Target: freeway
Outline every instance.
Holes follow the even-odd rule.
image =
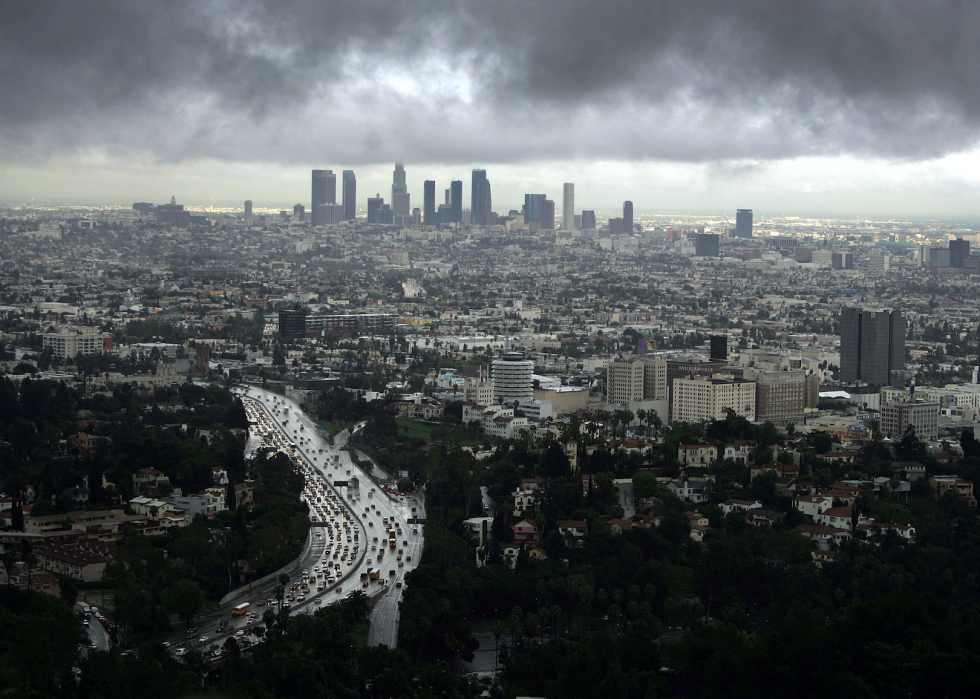
[[[289,440],[287,449],[303,466],[308,482],[316,484],[312,494],[315,499],[320,493],[332,492],[349,514],[352,531],[357,530],[359,547],[354,562],[349,564],[343,585],[336,581],[332,597],[330,587],[302,603],[307,607],[321,603],[316,597],[323,597],[326,602],[341,598],[337,592],[360,589],[374,599],[369,643],[393,646],[397,644],[398,610],[405,575],[417,565],[423,549],[422,527],[407,522],[414,517],[425,518],[422,499],[388,491],[378,485],[352,460],[346,448],[349,430],[336,436],[332,445],[322,437],[314,422],[302,412],[296,404],[277,394],[254,387],[243,390],[243,399],[255,409],[258,404],[282,434]],[[374,467],[370,476],[386,479],[387,474]],[[379,573],[377,581],[370,581],[369,572],[372,568]],[[350,430],[355,432],[364,427],[363,421]],[[312,512],[317,515],[317,502],[313,502]]]
[[[288,454],[301,469],[306,480],[302,497],[310,507],[311,529],[301,555],[283,570],[225,595],[215,613],[183,635],[170,638],[172,653],[182,656],[187,646],[220,654],[220,647],[228,637],[244,638],[251,644],[261,640],[249,633],[261,620],[262,613],[277,603],[274,598],[280,572],[288,576],[286,601],[292,615],[310,613],[358,589],[376,600],[385,612],[371,614],[371,634],[394,647],[397,637],[397,606],[405,574],[417,564],[422,550],[421,527],[407,524],[414,515],[421,517],[421,502],[404,495],[389,493],[374,484],[343,448],[341,444],[330,444],[298,405],[276,393],[255,387],[240,387],[233,390],[242,397],[250,424],[245,456],[250,456],[262,446]],[[248,602],[245,614],[231,616],[232,609]],[[371,568],[379,572],[377,581],[369,582]]]

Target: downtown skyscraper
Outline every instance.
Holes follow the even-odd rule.
[[[318,170],[316,169],[312,171],[312,188],[310,218],[311,222],[314,226],[319,224],[319,207],[324,204],[332,204],[336,203],[336,177],[332,170]]]
[[[471,177],[471,222],[477,225],[487,225],[490,211],[490,203],[488,198],[485,202],[480,194],[480,187],[482,182],[488,182],[486,175],[486,171],[482,169],[473,169]],[[488,197],[489,193],[489,187],[487,187],[484,193],[484,197]]]
[[[435,201],[436,183],[432,180],[425,180],[424,185],[423,220],[426,225],[437,225],[436,205]]]
[[[342,194],[344,211],[343,212],[345,220],[352,220],[356,219],[356,178],[353,170],[343,170],[343,190]]]
[[[567,230],[572,230],[575,228],[574,183],[564,183],[563,190],[562,229]]]
[[[450,199],[449,203],[451,208],[451,221],[458,223],[462,222],[462,181],[452,181],[450,189]]]
[[[393,182],[391,190],[391,207],[394,215],[399,216],[407,216],[411,214],[410,197],[406,184],[406,175],[403,164],[396,162],[393,174]]]

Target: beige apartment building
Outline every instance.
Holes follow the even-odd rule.
[[[43,347],[52,349],[54,357],[63,360],[74,357],[80,354],[85,355],[95,354],[104,351],[104,335],[100,332],[57,332],[55,333],[44,333],[43,338]]]
[[[714,377],[679,378],[674,380],[672,394],[672,420],[680,422],[695,422],[725,420],[729,409],[751,421],[756,420],[756,384],[751,380]]]
[[[806,371],[761,371],[753,369],[746,369],[743,378],[756,381],[756,420],[761,422],[770,421],[776,424],[786,424],[803,420],[807,399],[808,385]]]

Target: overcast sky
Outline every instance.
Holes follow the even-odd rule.
[[[610,209],[630,198],[638,211],[724,211],[744,206],[762,212],[975,216],[980,208],[980,5],[974,2],[842,0],[617,0],[343,1],[251,1],[0,2],[0,202],[130,203],[139,200],[225,205],[251,198],[257,207],[310,203],[310,168],[355,169],[360,207],[376,191],[389,198],[393,162],[405,162],[413,206],[421,206],[422,180],[463,179],[467,207],[470,169],[486,167],[498,212],[521,203],[525,192],[546,192],[560,204],[562,182],[576,182],[576,208]]]

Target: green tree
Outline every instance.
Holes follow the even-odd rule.
[[[177,615],[185,620],[186,626],[190,628],[190,622],[205,603],[205,595],[196,581],[186,578],[177,581],[163,591],[163,606],[168,613]]]

